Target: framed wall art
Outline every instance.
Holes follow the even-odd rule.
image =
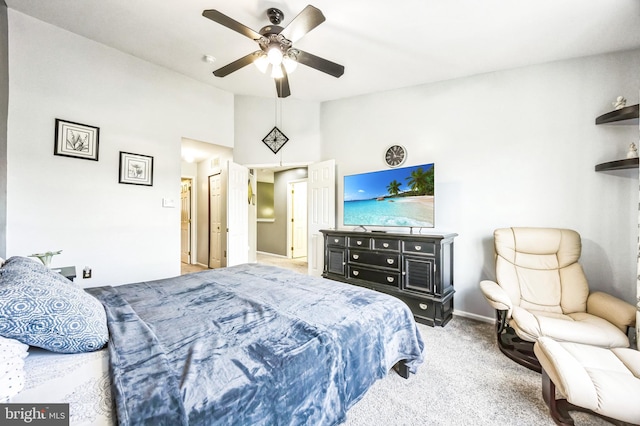
[[[97,127],[59,119],[55,119],[55,136],[54,155],[56,155],[98,161],[99,133],[99,128]]]
[[[119,171],[119,183],[126,184],[140,185],[149,186],[153,186],[153,157],[145,155],[124,152],[120,152]]]

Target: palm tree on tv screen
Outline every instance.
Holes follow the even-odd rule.
[[[400,187],[402,184],[396,180],[394,179],[387,187],[389,194],[393,196],[397,195],[400,191]]]
[[[434,195],[434,173],[433,168],[425,172],[420,166],[419,168],[411,172],[410,176],[406,178],[409,181],[408,184],[411,189],[414,193],[414,195]]]

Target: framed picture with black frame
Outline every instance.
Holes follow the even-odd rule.
[[[54,155],[70,157],[89,160],[98,161],[99,135],[99,128],[94,126],[69,121],[60,119],[55,119],[55,126]]]
[[[119,171],[119,183],[136,185],[149,186],[153,186],[153,157],[145,155],[126,152],[120,152]]]

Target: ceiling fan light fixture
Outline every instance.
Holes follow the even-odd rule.
[[[266,72],[270,63],[268,59],[266,54],[263,53],[254,61],[254,65],[263,73],[267,73]]]
[[[283,64],[285,68],[287,73],[290,74],[297,68],[297,63],[294,59],[287,55],[283,59],[282,64]]]
[[[279,47],[271,47],[267,52],[268,62],[275,66],[279,66],[282,62],[283,58],[283,54]]]
[[[284,76],[282,69],[280,65],[273,65],[272,67],[271,76],[272,78],[277,79],[283,78]]]

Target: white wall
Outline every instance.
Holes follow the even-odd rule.
[[[320,161],[321,145],[320,118],[320,104],[316,102],[307,102],[289,98],[277,101],[273,99],[244,96],[235,96],[235,131],[234,162],[245,165],[274,165],[307,164]],[[289,138],[288,142],[275,154],[261,141],[276,125]],[[276,108],[278,113],[276,118]]]
[[[9,74],[7,255],[28,255],[35,252],[62,249],[63,253],[53,259],[53,266],[75,265],[80,269],[86,265],[92,266],[94,278],[87,280],[77,279],[82,286],[113,285],[180,274],[180,257],[179,208],[162,208],[162,198],[173,198],[179,207],[181,166],[180,145],[182,137],[233,146],[233,95],[216,89],[37,20],[9,9]],[[60,118],[100,127],[99,162],[53,156],[54,118]],[[152,187],[118,184],[119,150],[154,156],[154,178]]]
[[[7,165],[7,124],[9,88],[8,57],[8,25],[7,8],[6,3],[2,0],[0,3],[0,257],[6,258],[6,247],[7,189],[6,185]]]
[[[629,170],[612,173],[595,173],[594,164],[624,158],[629,144],[639,140],[637,126],[594,126],[594,118],[613,109],[611,103],[619,95],[625,95],[629,105],[638,103],[640,83],[640,50],[540,65],[324,103],[321,115],[323,159],[336,158],[338,172],[338,225],[342,226],[342,175],[384,169],[383,154],[388,145],[399,143],[408,149],[407,165],[436,162],[436,230],[458,232],[455,242],[455,310],[490,317],[494,315],[478,289],[479,280],[494,277],[492,232],[495,228],[513,226],[541,226],[574,228],[584,237],[582,262],[593,289],[603,289],[630,302],[635,300],[636,243],[637,239],[638,170]]]

